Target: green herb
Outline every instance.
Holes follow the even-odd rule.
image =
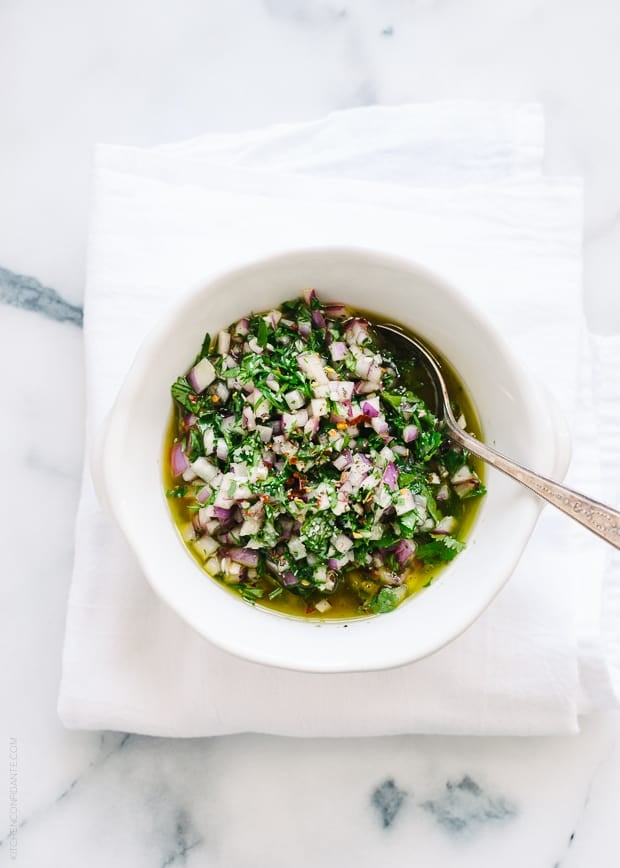
[[[200,353],[198,360],[208,356],[210,351],[211,343],[211,335],[207,332],[204,337]]]
[[[457,554],[465,548],[465,544],[453,537],[447,536],[418,546],[415,553],[415,557],[428,564],[432,564],[451,561]]]
[[[189,432],[187,456],[191,463],[194,461],[203,453],[204,448],[201,436],[196,428],[192,427]]]
[[[231,585],[230,587],[234,588],[246,602],[254,605],[258,599],[260,599],[264,596],[264,592],[263,588],[249,586],[239,583],[240,584]]]
[[[269,600],[273,600],[275,599],[283,593],[283,587],[279,586],[275,588],[268,594],[268,598]]]
[[[258,330],[257,339],[259,346],[264,347],[268,344],[268,326],[264,318],[260,317],[258,323]]]
[[[384,392],[381,397],[386,402],[394,409],[398,410],[401,406],[403,401],[403,396]]]
[[[402,600],[404,595],[401,589],[400,593],[397,589],[385,587],[370,601],[368,608],[375,614],[380,614],[392,611],[397,607]]]
[[[172,397],[176,400],[179,405],[190,412],[194,412],[196,407],[197,397],[195,393],[187,381],[185,377],[179,377],[171,388]]]
[[[166,497],[173,498],[182,498],[186,496],[188,490],[187,486],[177,486],[177,487],[170,489],[166,493]]]

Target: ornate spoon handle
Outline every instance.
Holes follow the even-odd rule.
[[[534,472],[509,459],[495,450],[477,440],[446,420],[450,430],[451,438],[475,455],[524,485],[551,504],[615,547],[620,549],[620,512]]]

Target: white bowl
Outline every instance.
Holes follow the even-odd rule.
[[[342,301],[406,325],[437,347],[458,371],[480,414],[485,440],[513,458],[549,476],[563,477],[569,455],[564,431],[539,388],[527,378],[497,333],[460,292],[412,262],[356,249],[320,249],[286,253],[221,275],[185,298],[141,347],[112,409],[93,469],[99,492],[134,551],[147,579],[163,600],[204,637],[229,652],[249,660],[280,667],[317,672],[363,671],[394,667],[424,657],[454,639],[480,615],[509,578],[532,531],[540,510],[540,500],[519,485],[488,467],[487,489],[465,549],[430,587],[389,614],[345,622],[306,621],[248,605],[203,573],[183,544],[172,521],[164,493],[162,467],[165,431],[171,409],[170,384],[191,365],[206,330],[212,334],[249,312],[268,309],[296,295],[306,286],[315,287],[323,300]]]

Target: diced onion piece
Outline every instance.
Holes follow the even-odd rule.
[[[350,550],[353,546],[353,541],[348,537],[344,534],[339,534],[332,538],[332,543],[339,553],[343,554]]]
[[[377,434],[387,434],[389,429],[388,424],[385,418],[381,415],[371,419],[371,425]]]
[[[416,547],[415,543],[407,539],[401,539],[396,545],[393,550],[393,553],[400,566],[404,566],[411,558],[415,551]]]
[[[196,499],[199,503],[204,504],[210,497],[212,493],[212,488],[207,484],[205,484],[196,495]]]
[[[206,534],[193,542],[195,548],[207,557],[214,554],[219,549],[219,543],[214,538],[207,535]]]
[[[217,350],[219,354],[223,356],[227,354],[229,350],[231,341],[231,336],[229,332],[225,330],[221,330],[218,335]]]
[[[299,560],[306,557],[307,553],[306,548],[302,540],[298,537],[293,537],[287,543],[289,551],[295,560]]]
[[[196,474],[199,477],[209,484],[217,475],[219,470],[204,457],[200,457],[190,464],[192,469]]]
[[[332,360],[332,361],[337,362],[342,360],[347,356],[348,350],[346,343],[342,341],[335,341],[330,345],[329,350]]]
[[[207,358],[203,358],[193,367],[187,377],[189,383],[196,393],[200,394],[216,379],[216,373],[212,364]]]
[[[451,535],[456,530],[458,522],[454,516],[444,516],[437,524],[432,531],[433,534],[442,535]]]
[[[308,307],[311,307],[314,299],[316,299],[316,290],[313,288],[306,288],[302,290],[302,294],[304,301]]]
[[[418,429],[416,425],[406,425],[403,430],[403,439],[405,443],[409,443],[415,441],[418,436]]]
[[[397,515],[403,515],[412,511],[415,507],[414,498],[412,492],[408,489],[401,489],[394,501],[394,507]]]
[[[317,601],[314,607],[318,612],[322,614],[328,611],[332,607],[328,600],[324,599],[320,599],[322,600]]]
[[[316,353],[306,352],[301,354],[296,358],[300,369],[304,373],[314,382],[320,384],[328,384],[329,380],[324,368],[320,356]]]
[[[331,381],[329,389],[329,394],[332,401],[347,402],[351,400],[354,388],[354,383],[350,381]]]
[[[326,328],[326,322],[324,317],[321,311],[317,309],[312,311],[311,317],[312,323],[315,328],[320,329]]]
[[[186,455],[183,451],[181,443],[175,443],[171,449],[170,460],[171,471],[174,477],[182,475],[189,466],[189,462]]]
[[[462,465],[452,476],[450,481],[453,485],[457,485],[468,482],[477,481],[477,477],[471,469],[466,465]]]
[[[256,428],[263,443],[267,444],[271,439],[273,435],[273,431],[270,426],[262,425],[257,425]]]
[[[369,323],[364,319],[359,317],[355,317],[345,324],[345,339],[349,345],[362,345],[368,338],[368,333]]]
[[[211,427],[207,427],[203,434],[203,443],[206,456],[213,453],[215,448],[215,430]]]
[[[249,319],[244,317],[238,321],[234,329],[235,333],[240,336],[245,337],[249,332]]]
[[[330,318],[336,319],[340,319],[345,318],[348,314],[346,306],[342,303],[327,303],[324,307],[324,311],[326,315]]]
[[[364,415],[370,418],[375,418],[379,416],[380,412],[380,402],[379,398],[375,397],[373,398],[368,398],[363,401],[361,408]]]
[[[245,405],[242,410],[242,427],[248,431],[252,431],[256,429],[256,421],[254,412],[251,406]]]
[[[212,576],[216,577],[220,574],[221,570],[221,566],[220,561],[217,557],[212,557],[207,560],[205,566],[205,570]]]
[[[284,396],[285,400],[291,411],[298,410],[304,406],[305,402],[304,396],[302,394],[297,388],[288,392]]]
[[[258,551],[247,548],[231,548],[226,551],[226,556],[237,563],[250,567],[255,568],[258,566],[259,555]]]

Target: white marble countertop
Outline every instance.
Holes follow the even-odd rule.
[[[314,117],[343,106],[462,97],[533,99],[543,102],[548,118],[548,170],[581,174],[586,181],[585,304],[593,331],[620,332],[620,121],[615,106],[614,82],[620,78],[620,5],[573,0],[489,2],[280,0],[176,3],[65,3],[7,0],[0,10],[0,302],[0,356],[5,410],[0,432],[5,458],[0,564],[4,610],[1,723],[4,738],[8,795],[0,829],[0,863],[40,868],[191,866],[218,868],[447,865],[546,868],[611,868],[620,862],[615,833],[620,772],[620,716],[588,718],[577,738],[478,739],[413,736],[358,740],[296,740],[252,735],[189,741],[65,731],[55,715],[64,615],[72,557],[72,535],[82,453],[82,388],[81,305],[92,145],[97,141],[151,144],[183,138],[208,130],[229,130]]]

